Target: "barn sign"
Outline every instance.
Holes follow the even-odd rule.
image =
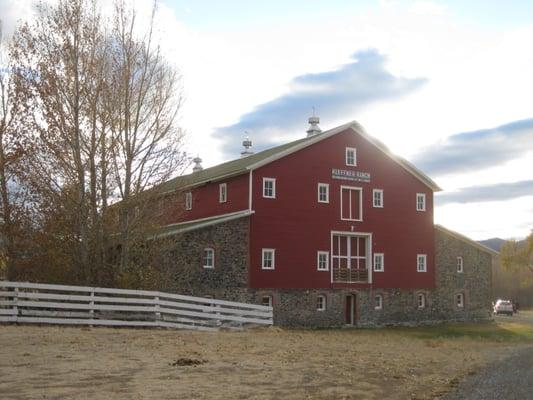
[[[335,179],[354,181],[361,182],[370,182],[371,176],[369,172],[365,172],[346,170],[332,168],[332,178]]]

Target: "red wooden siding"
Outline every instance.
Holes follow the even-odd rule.
[[[372,233],[372,252],[384,253],[384,272],[373,272],[373,288],[432,288],[435,284],[434,255],[433,200],[432,190],[362,137],[349,130],[321,141],[304,149],[262,167],[253,172],[253,208],[256,212],[251,217],[250,233],[250,283],[253,288],[331,288],[331,271],[317,271],[317,251],[331,251],[331,231]],[[362,222],[342,221],[340,208],[341,186],[352,186],[362,188]],[[370,183],[332,179],[332,168],[371,173]],[[262,248],[276,248],[275,270],[261,270],[261,252]],[[276,199],[262,198],[262,183],[264,177],[276,178]],[[329,184],[329,203],[318,203],[317,198],[318,182]],[[345,147],[355,147],[357,151],[357,167],[345,166]],[[374,208],[372,202],[372,189],[383,189],[384,208]],[[427,273],[417,273],[417,254],[427,254]],[[416,193],[426,193],[426,212],[416,211]],[[350,284],[349,287],[366,286],[361,284]]]
[[[249,180],[249,175],[247,173],[224,180],[210,183],[186,190],[166,200],[172,205],[167,213],[166,223],[171,223],[194,220],[248,209],[249,205],[249,194],[248,190]],[[219,184],[227,183],[227,201],[223,203],[219,203]],[[185,210],[185,193],[189,191],[192,192],[193,202],[191,210]]]

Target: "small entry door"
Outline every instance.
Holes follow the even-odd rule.
[[[347,295],[345,301],[345,320],[346,324],[351,325],[356,325],[357,318],[357,312],[356,295],[352,294],[351,295]]]

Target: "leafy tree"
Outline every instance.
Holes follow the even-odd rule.
[[[519,242],[515,240],[511,240],[504,243],[501,249],[501,258],[503,266],[508,269],[522,269],[528,270],[533,273],[533,232],[532,230],[528,237],[523,241]]]
[[[34,133],[35,154],[30,160],[30,175],[34,190],[45,209],[50,205],[70,215],[65,219],[64,237],[75,237],[75,241],[65,241],[64,246],[73,245],[70,251],[72,262],[78,265],[76,273],[78,282],[92,281],[91,266],[101,264],[94,246],[94,227],[98,226],[99,214],[91,200],[97,197],[95,182],[97,171],[93,168],[97,161],[98,137],[102,133],[95,100],[103,83],[102,64],[104,48],[99,15],[94,2],[79,0],[59,1],[55,7],[42,3],[38,6],[38,15],[34,22],[24,24],[15,34],[11,54],[18,67],[17,81],[19,98],[23,98],[33,106],[32,118],[26,126]]]
[[[0,275],[9,275],[13,268],[13,264],[24,242],[23,226],[28,222],[23,220],[29,215],[26,209],[26,203],[31,196],[26,189],[24,179],[24,161],[31,148],[25,137],[21,132],[23,128],[23,122],[27,116],[25,103],[16,98],[16,89],[14,77],[15,68],[8,54],[8,44],[2,34],[2,22],[0,19],[0,242],[1,246]]]
[[[32,149],[24,164],[24,175],[32,194],[32,216],[26,235],[34,240],[25,258],[22,276],[35,276],[42,280],[54,279],[76,283],[112,284],[124,273],[148,264],[141,245],[147,232],[157,224],[152,212],[145,212],[158,196],[157,190],[147,190],[182,170],[187,158],[182,150],[184,134],[176,122],[182,103],[180,74],[165,59],[152,35],[156,5],[146,34],[141,34],[134,9],[128,7],[123,0],[115,0],[114,17],[106,20],[99,11],[96,0],[59,0],[53,4],[39,4],[35,20],[21,26],[14,35],[10,51],[12,62],[17,65],[12,79],[16,100],[9,104],[23,104],[27,117],[23,119],[23,129],[18,130],[19,137],[24,137],[26,149]],[[2,176],[2,156],[0,147],[0,183],[5,182]],[[114,253],[110,254],[111,247],[119,256],[115,257],[116,271],[112,267]],[[48,269],[49,274],[35,271],[38,267]]]

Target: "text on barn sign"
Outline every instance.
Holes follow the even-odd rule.
[[[354,171],[338,169],[333,168],[332,171],[332,178],[335,179],[355,181],[362,182],[370,182],[370,173],[366,172]]]

